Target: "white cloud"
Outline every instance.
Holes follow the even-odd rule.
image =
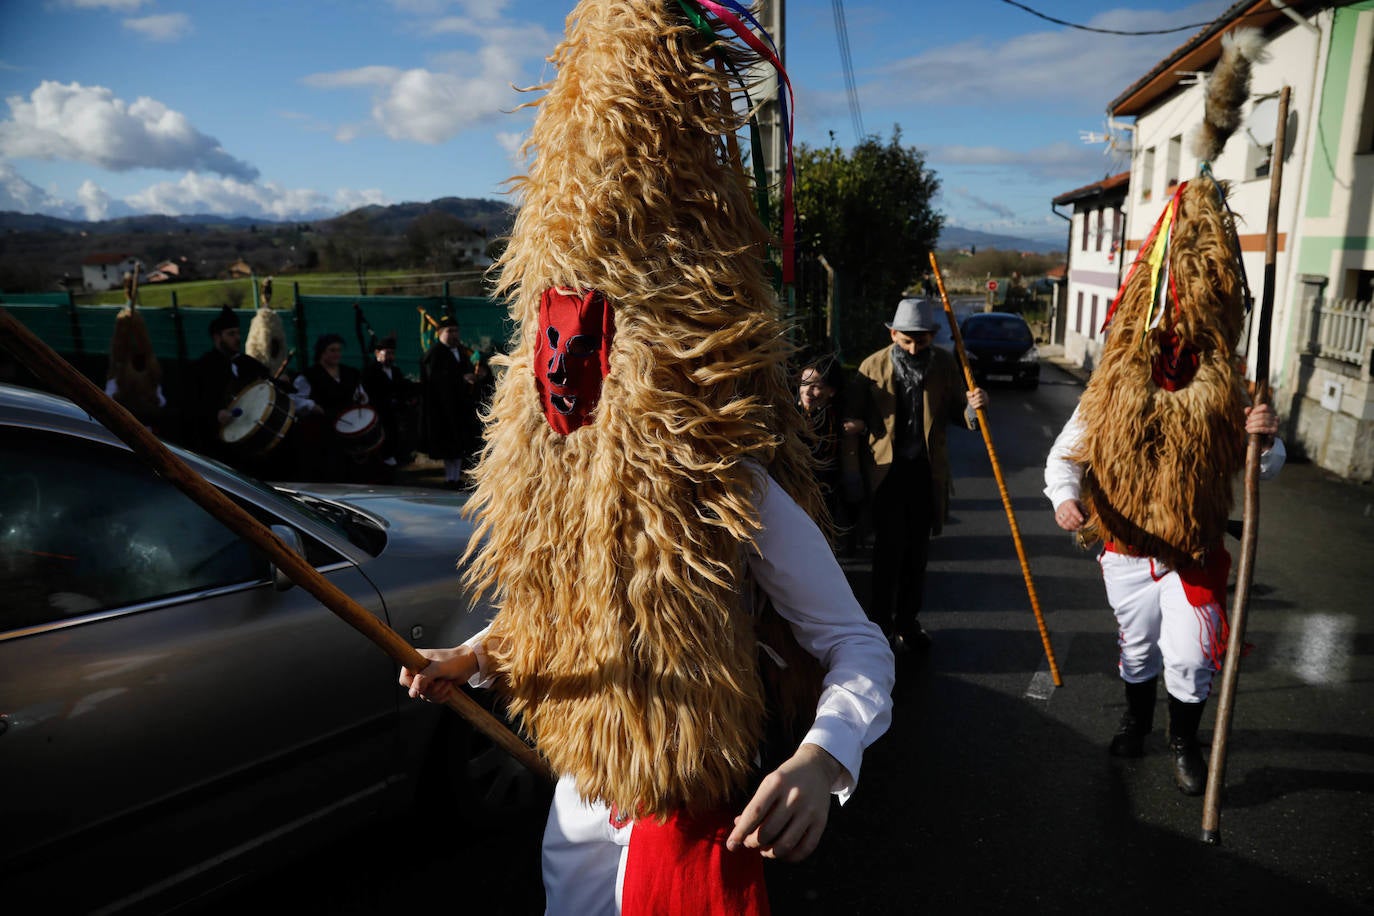
[[[468,15],[483,19],[497,19],[507,5],[507,0],[389,0],[389,4],[397,10],[419,16],[435,16],[440,15],[455,6],[465,11]]]
[[[1004,105],[1007,101],[1022,100],[1063,107],[1087,102],[1103,107],[1168,55],[1193,33],[1150,36],[1095,35],[1077,30],[1057,29],[1023,33],[1000,43],[974,38],[907,57],[874,71],[858,90],[865,106],[907,105],[918,104],[969,107]],[[1174,23],[1195,23],[1212,19],[1228,6],[1223,0],[1205,0],[1186,9],[1165,14],[1157,10],[1112,9],[1097,14],[1084,25],[1128,31],[1165,28]]]
[[[502,131],[495,134],[495,140],[501,148],[512,161],[517,160],[522,146],[527,138],[525,133]]]
[[[464,1],[465,16],[445,16],[412,24],[422,35],[460,35],[474,40],[474,48],[450,51],[432,58],[428,67],[407,69],[374,65],[347,70],[312,74],[304,78],[305,84],[319,89],[363,89],[371,91],[370,127],[395,140],[433,144],[443,143],[476,126],[497,120],[518,103],[511,87],[528,81],[524,65],[542,59],[555,44],[558,38],[541,27],[514,23],[498,18],[502,4],[488,5]],[[345,143],[369,131],[369,126],[353,123],[339,126],[335,137]],[[439,14],[445,3],[392,2],[403,10]]]
[[[190,17],[183,13],[170,13],[123,20],[124,27],[140,34],[149,40],[164,42],[174,41],[188,35],[192,30]]]
[[[496,70],[468,76],[422,69],[401,70],[383,67],[368,67],[355,70],[313,75],[307,78],[307,84],[320,88],[345,88],[368,87],[374,90],[371,111],[372,123],[391,139],[433,144],[445,142],[465,130],[498,117],[503,106],[509,106],[512,73],[507,61],[494,61]],[[339,140],[353,139],[362,131],[356,124],[340,127]]]
[[[324,89],[365,87],[391,84],[402,71],[397,68],[373,65],[342,71],[306,75],[302,80],[306,85]]]
[[[1109,162],[1098,148],[1061,141],[1045,146],[1028,150],[1019,150],[1002,147],[946,145],[929,147],[926,151],[928,163],[940,166],[964,166],[998,168],[1014,170],[1035,178],[1056,180],[1078,178],[1109,168]]]
[[[82,9],[105,9],[123,12],[133,12],[152,0],[62,0],[61,5],[68,7]]]
[[[126,198],[126,203],[137,212],[183,215],[192,214],[243,215],[274,219],[310,219],[328,216],[364,205],[389,203],[386,196],[378,189],[342,189],[330,195],[311,189],[289,189],[272,182],[244,182],[231,177],[217,177],[188,172],[178,180],[158,183]]]
[[[953,195],[967,201],[980,210],[984,210],[1004,219],[1016,219],[1016,213],[1012,208],[1004,204],[987,200],[971,192],[968,188],[958,187],[950,190]]]
[[[216,139],[200,132],[182,114],[153,99],[141,96],[130,105],[104,87],[43,81],[28,100],[16,95],[6,99],[12,117],[0,123],[0,155],[12,158],[60,159],[84,162],[117,172],[141,168],[207,171],[251,181],[259,175],[256,168],[229,155]]]
[[[78,189],[77,196],[78,200],[85,214],[87,220],[94,221],[102,220],[110,216],[111,204],[111,198],[106,192],[91,180],[87,178]]]
[[[378,189],[340,189],[331,194],[309,189],[290,189],[273,182],[245,182],[234,178],[188,173],[175,181],[160,182],[119,200],[88,178],[78,189],[74,203],[29,182],[8,163],[0,160],[0,209],[92,221],[144,213],[175,215],[214,214],[279,220],[324,218],[366,205],[386,205],[391,201]]]
[[[67,205],[58,198],[24,178],[8,162],[0,161],[0,211],[12,211],[24,213],[47,213],[53,215],[66,215],[57,211]]]

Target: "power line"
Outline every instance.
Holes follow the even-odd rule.
[[[843,0],[831,0],[841,61],[841,66],[852,123],[856,136],[856,142],[862,142],[865,135],[854,74],[846,21],[843,6]]]
[[[1124,36],[1141,36],[1160,35],[1193,30],[1212,25],[1216,20],[1212,20],[1179,26],[1166,29],[1133,31],[1108,29],[1086,26],[1053,17],[1032,8],[1015,0],[1001,0],[1007,3],[1043,20],[1069,28],[1095,33]]]

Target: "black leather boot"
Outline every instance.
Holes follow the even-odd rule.
[[[1158,678],[1154,677],[1142,683],[1124,683],[1127,707],[1121,718],[1118,729],[1109,746],[1109,752],[1112,756],[1133,758],[1142,756],[1144,751],[1143,745],[1145,736],[1151,734],[1156,701]]]
[[[1169,696],[1170,723],[1169,730],[1174,780],[1180,791],[1189,796],[1203,795],[1206,787],[1207,771],[1197,739],[1197,733],[1205,702],[1188,703]]]

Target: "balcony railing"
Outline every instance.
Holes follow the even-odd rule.
[[[1311,316],[1311,332],[1309,338],[1309,351],[1323,357],[1360,366],[1364,365],[1368,349],[1368,339],[1371,302],[1351,299],[1333,299],[1314,301]]]

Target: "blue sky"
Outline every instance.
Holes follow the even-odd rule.
[[[499,198],[504,180],[521,169],[513,153],[532,120],[511,85],[531,85],[552,74],[544,59],[561,36],[571,0],[21,0],[0,0],[0,209],[97,219],[137,212],[236,214],[278,219],[314,219],[369,203],[395,203],[447,196]],[[1193,33],[1120,38],[1065,29],[998,0],[845,0],[843,5],[864,131],[885,138],[900,124],[905,145],[922,148],[943,183],[937,205],[952,225],[1041,239],[1063,237],[1065,224],[1050,212],[1051,197],[1126,168],[1125,158],[1080,140],[1080,131],[1104,131],[1106,104]],[[857,140],[845,92],[831,0],[788,0],[786,62],[797,96],[797,142],[851,146]],[[1033,0],[1029,5],[1058,19],[1131,32],[1204,22],[1218,16],[1231,2]]]

